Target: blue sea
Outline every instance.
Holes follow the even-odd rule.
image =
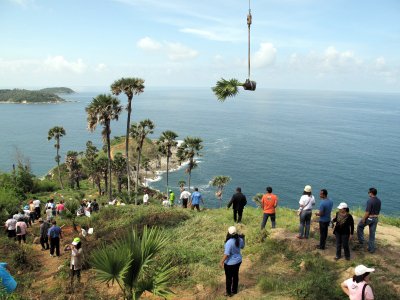
[[[255,194],[264,192],[267,186],[272,186],[274,192],[279,196],[281,205],[296,208],[303,189],[306,184],[312,185],[315,195],[322,188],[326,188],[335,204],[346,201],[352,208],[364,207],[369,187],[375,186],[382,201],[382,211],[387,214],[400,216],[400,204],[396,190],[400,185],[400,94],[320,91],[259,89],[254,92],[242,92],[235,98],[222,103],[217,101],[209,88],[146,88],[145,92],[133,100],[133,122],[149,117],[156,125],[155,134],[150,138],[158,138],[163,130],[174,130],[182,141],[187,136],[201,137],[204,147],[198,166],[192,173],[192,187],[198,187],[204,196],[207,207],[219,207],[214,195],[215,189],[208,184],[215,175],[228,175],[233,179],[225,189],[223,200],[225,204],[234,192],[238,185],[250,201]],[[86,141],[91,140],[101,147],[101,128],[93,133],[87,132],[85,107],[97,95],[108,90],[106,87],[103,91],[79,93],[63,97],[72,102],[61,104],[38,104],[32,105],[0,104],[0,171],[10,171],[17,151],[29,159],[34,173],[41,176],[54,166],[55,149],[53,141],[47,142],[47,131],[54,126],[63,126],[68,134],[61,141],[61,151],[63,158],[68,150],[84,150]],[[125,135],[126,112],[112,125],[112,136]],[[187,180],[187,174],[182,169],[170,174],[170,182],[178,195],[177,182],[181,179]],[[165,190],[165,178],[151,185],[160,190]],[[126,104],[126,97],[120,96],[121,102]]]

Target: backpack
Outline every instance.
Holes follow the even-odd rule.
[[[16,234],[21,234],[22,231],[20,226],[16,226]]]

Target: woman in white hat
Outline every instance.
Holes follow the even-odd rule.
[[[304,189],[303,194],[300,199],[299,202],[300,207],[298,211],[300,219],[299,234],[297,238],[301,239],[305,238],[308,239],[310,230],[310,226],[312,213],[312,206],[315,205],[315,199],[313,195],[312,194],[312,188],[310,185],[306,185]]]
[[[361,299],[369,300],[373,300],[374,296],[371,288],[369,284],[369,274],[376,270],[373,268],[369,268],[363,265],[359,265],[354,270],[355,274],[353,277],[348,279],[341,283],[341,287],[344,292],[348,295],[350,300],[363,300]]]
[[[225,242],[224,254],[220,262],[220,267],[225,269],[226,283],[226,291],[225,296],[229,297],[238,292],[238,286],[239,278],[238,276],[239,270],[242,260],[240,249],[243,249],[245,245],[244,239],[244,235],[239,235],[235,226],[229,227]]]
[[[336,217],[331,221],[336,224],[333,232],[336,237],[336,253],[335,260],[339,260],[341,257],[341,250],[343,246],[345,258],[346,260],[350,260],[350,255],[349,240],[353,237],[354,229],[354,220],[352,216],[349,212],[348,205],[343,202],[338,205],[339,212],[336,213]]]

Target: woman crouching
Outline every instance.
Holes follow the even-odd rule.
[[[229,297],[238,292],[239,270],[242,260],[240,249],[244,249],[245,243],[244,239],[245,239],[244,235],[239,235],[235,226],[228,227],[228,233],[226,237],[224,249],[224,254],[220,262],[220,266],[224,268],[225,272],[226,280],[226,291],[225,296]]]

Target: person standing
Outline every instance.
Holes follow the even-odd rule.
[[[6,222],[4,226],[7,231],[8,238],[12,238],[16,239],[16,228],[17,220],[14,219],[12,215],[10,215]]]
[[[369,278],[370,273],[376,270],[373,268],[369,268],[363,265],[358,265],[354,271],[355,275],[351,278],[348,279],[341,283],[341,287],[344,293],[349,296],[349,300],[359,300],[363,299],[368,300],[373,300],[374,298],[373,292],[371,287],[369,284],[370,276]]]
[[[30,224],[33,224],[35,222],[36,216],[35,205],[33,204],[33,200],[30,200],[29,203],[29,214]]]
[[[143,203],[144,205],[148,205],[149,203],[148,204],[149,198],[148,192],[146,189],[144,192],[143,199]]]
[[[224,249],[224,254],[220,262],[220,267],[225,269],[225,273],[226,281],[226,291],[225,296],[229,297],[233,295],[238,293],[239,274],[239,270],[242,260],[241,249],[243,249],[245,245],[244,235],[239,235],[235,226],[228,227],[228,232],[226,237]]]
[[[261,226],[261,229],[264,229],[268,220],[269,217],[271,217],[272,228],[276,228],[276,221],[275,223],[276,218],[275,211],[278,204],[278,197],[274,194],[272,192],[272,187],[267,187],[266,190],[266,194],[263,195],[261,202],[261,207],[263,210],[263,218]]]
[[[36,217],[36,219],[39,219],[41,216],[41,201],[38,199],[34,199],[33,201]]]
[[[23,220],[25,219],[20,218],[16,224],[16,233],[17,239],[19,243],[20,244],[21,244],[21,240],[23,240],[25,244],[26,242],[27,225],[26,222]]]
[[[70,263],[71,275],[71,286],[72,286],[75,275],[77,276],[77,282],[80,283],[81,275],[81,271],[83,263],[83,251],[80,238],[75,238],[71,244],[71,259]]]
[[[98,204],[96,199],[93,199],[92,207],[92,211],[94,212],[98,212],[99,210],[99,204]]]
[[[373,187],[368,190],[369,198],[366,204],[366,209],[364,215],[358,224],[357,229],[357,235],[360,246],[364,244],[364,229],[367,225],[369,228],[369,235],[368,250],[370,253],[374,253],[376,249],[375,246],[375,236],[377,225],[379,220],[378,219],[381,208],[381,200],[376,197],[377,193],[377,189]]]
[[[60,239],[62,239],[62,231],[61,229],[57,224],[55,220],[52,221],[52,226],[48,231],[48,237],[50,241],[50,256],[53,257],[54,257],[54,251],[56,252],[56,256],[60,256]]]
[[[306,185],[304,189],[303,194],[300,199],[299,201],[300,209],[299,207],[300,218],[299,235],[296,237],[300,239],[304,238],[308,239],[310,230],[310,226],[312,213],[312,206],[315,205],[315,199],[313,195],[312,194],[312,188],[310,185]]]
[[[324,250],[325,250],[326,242],[328,234],[328,230],[331,218],[331,214],[333,206],[333,202],[332,200],[328,198],[328,192],[326,189],[322,189],[320,192],[321,203],[320,204],[319,211],[315,214],[320,217],[319,219],[320,241],[319,245],[317,245],[317,249]]]
[[[335,215],[337,216],[331,221],[336,224],[333,232],[336,237],[336,255],[335,260],[341,259],[341,249],[343,245],[345,257],[346,260],[350,260],[350,256],[349,241],[353,236],[354,232],[354,220],[351,214],[349,214],[349,209],[346,203],[343,202],[338,205],[339,212]]]
[[[47,220],[43,220],[42,218],[39,218],[40,228],[40,243],[42,247],[42,249],[40,250],[44,251],[49,249],[48,236],[48,230],[50,226],[50,225]]]
[[[192,194],[192,198],[191,207],[192,211],[195,207],[197,210],[198,211],[200,211],[200,200],[204,206],[203,196],[202,198],[202,196],[200,192],[199,193],[197,186]]]
[[[17,286],[17,282],[16,281],[10,273],[9,270],[8,264],[4,262],[0,262],[0,279],[1,283],[4,288],[6,293],[13,293]],[[1,299],[8,299],[7,295],[2,295]],[[11,300],[15,297],[10,297]]]
[[[227,207],[229,209],[231,205],[233,209],[233,214],[234,222],[241,223],[244,208],[247,203],[247,202],[246,198],[244,194],[242,194],[241,189],[240,187],[236,187],[236,192],[232,197]]]
[[[169,196],[170,206],[172,207],[174,206],[175,196],[174,192],[171,190],[169,190]]]
[[[180,195],[180,200],[182,200],[182,206],[183,208],[187,208],[187,206],[189,199],[191,195],[192,194],[184,189],[186,188],[182,188],[182,191]]]

